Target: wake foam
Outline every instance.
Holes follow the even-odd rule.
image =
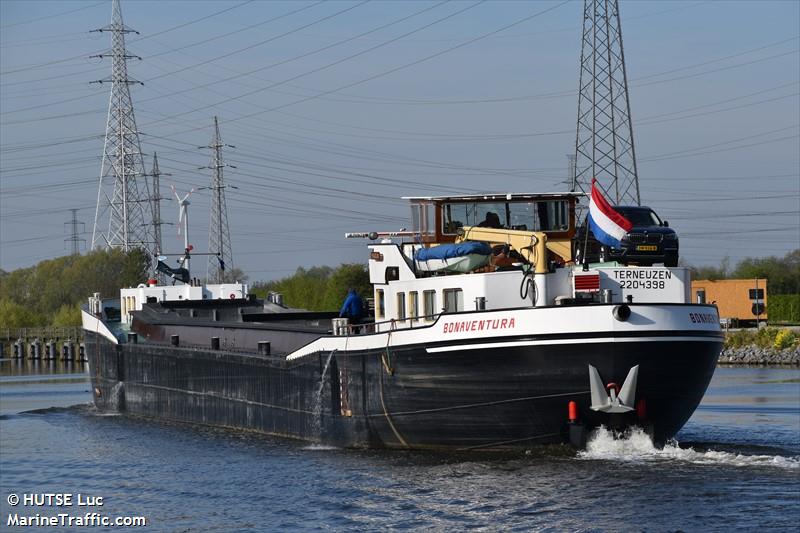
[[[777,455],[752,455],[713,450],[699,451],[692,448],[681,448],[674,439],[660,449],[655,446],[649,436],[641,428],[633,428],[620,435],[601,426],[590,434],[585,451],[578,452],[578,458],[590,460],[610,460],[626,462],[635,462],[678,461],[688,463],[706,465],[726,465],[740,467],[774,467],[790,469],[800,469],[800,458]]]
[[[300,448],[305,451],[327,451],[336,450],[340,449],[334,446],[333,446],[315,443],[314,444],[310,444]]]

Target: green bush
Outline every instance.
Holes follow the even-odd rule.
[[[135,286],[148,278],[148,258],[142,250],[137,249],[127,252],[116,249],[95,251],[82,255],[71,255],[43,261],[32,267],[20,269],[0,275],[0,300],[5,300],[0,313],[0,326],[14,327],[42,326],[47,324],[60,325],[76,325],[81,322],[77,307],[94,292],[100,292],[103,297],[117,297],[120,288]],[[60,311],[65,306],[71,310]]]
[[[725,339],[725,348],[740,348],[746,346],[757,346],[761,348],[773,348],[779,350],[785,349],[794,345],[797,339],[794,333],[790,330],[785,328],[781,329],[773,327],[767,327],[756,330],[754,329],[744,329],[727,333]]]
[[[774,327],[765,327],[758,330],[757,331],[755,340],[755,344],[761,348],[766,348],[774,346],[776,336],[777,336],[779,330]]]
[[[796,342],[796,338],[794,334],[791,330],[784,328],[779,331],[776,336],[774,341],[773,346],[776,350],[782,350],[793,347]]]
[[[349,288],[355,288],[363,299],[371,297],[372,293],[367,266],[363,264],[344,264],[334,269],[327,266],[305,269],[301,267],[292,275],[276,281],[256,283],[251,287],[251,291],[264,299],[269,292],[277,292],[282,294],[286,305],[313,311],[338,311],[346,296]]]
[[[81,326],[82,322],[80,308],[76,305],[70,305],[64,304],[56,312],[51,322],[52,326],[62,327],[69,326]]]
[[[739,348],[744,346],[748,346],[756,344],[756,332],[753,330],[747,330],[743,329],[741,330],[728,332],[725,337],[725,348]]]
[[[42,326],[46,324],[46,318],[19,304],[7,299],[0,299],[0,329],[11,328],[13,329],[18,328]]]

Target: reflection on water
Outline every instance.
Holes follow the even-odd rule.
[[[789,453],[800,454],[800,369],[781,367],[722,367],[717,369],[711,384],[700,406],[690,421],[678,435],[681,440],[705,442],[709,441],[724,444],[743,442],[756,446],[777,446]]]
[[[28,376],[62,374],[84,374],[88,377],[88,368],[87,363],[83,362],[64,361],[56,360],[40,360],[7,358],[5,359],[0,359],[0,378],[7,376]]]

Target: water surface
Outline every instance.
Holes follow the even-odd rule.
[[[524,454],[458,454],[343,450],[242,433],[98,414],[90,405],[90,386],[82,367],[38,366],[5,360],[0,363],[0,485],[3,529],[12,510],[5,499],[9,493],[62,492],[104,496],[103,515],[147,516],[150,531],[214,531],[430,529],[444,531],[471,529],[492,531],[702,531],[755,530],[796,531],[800,518],[800,370],[785,368],[719,368],[699,410],[673,442],[659,451],[640,433],[618,441],[600,431],[586,451],[577,454],[564,447],[535,448]]]

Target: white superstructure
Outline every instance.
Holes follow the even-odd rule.
[[[171,286],[148,285],[142,284],[137,287],[121,289],[120,296],[121,319],[123,323],[130,323],[131,313],[142,309],[143,303],[152,302],[198,300],[204,300],[243,299],[248,297],[248,285],[240,283],[230,283],[226,284],[200,285],[183,284]]]

